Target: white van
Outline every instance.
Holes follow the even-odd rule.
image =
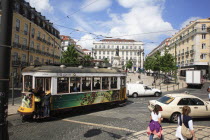
[[[135,98],[139,96],[153,95],[157,97],[161,96],[162,92],[158,89],[151,88],[143,84],[135,83],[130,83],[126,84],[126,86],[127,92],[126,90],[127,94],[127,96],[133,96]]]

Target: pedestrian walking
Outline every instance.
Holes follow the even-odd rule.
[[[210,85],[207,89],[209,101],[210,101]]]
[[[43,107],[44,111],[43,116],[45,118],[50,116],[50,102],[51,92],[49,91],[47,91],[43,98]]]
[[[191,117],[189,115],[191,111],[190,107],[188,106],[184,106],[182,109],[182,113],[178,118],[178,127],[176,131],[176,137],[180,138],[178,139],[181,140],[196,140],[195,133],[193,127],[193,121]]]
[[[159,105],[155,105],[154,109],[151,113],[150,120],[151,120],[147,129],[147,133],[149,136],[149,140],[153,140],[154,135],[157,135],[159,139],[163,139],[162,132],[163,134],[162,126],[160,125],[162,120],[160,111],[162,111],[162,109]]]

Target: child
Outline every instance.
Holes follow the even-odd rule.
[[[155,105],[154,109],[151,113],[150,119],[151,119],[150,123],[147,129],[147,134],[150,135],[149,140],[153,140],[154,135],[156,135],[160,138],[162,138],[162,128],[160,124],[162,119],[161,116],[160,112],[158,111],[162,111],[161,107],[159,105]]]

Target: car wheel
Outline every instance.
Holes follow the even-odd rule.
[[[180,113],[176,112],[172,114],[170,118],[170,121],[174,123],[176,123],[178,120],[178,115],[179,117]]]
[[[135,93],[133,93],[133,97],[136,98],[138,97],[138,95],[135,91]]]
[[[158,92],[157,91],[154,95],[156,96],[154,97],[159,97],[161,94]]]

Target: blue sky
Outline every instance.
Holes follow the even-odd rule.
[[[129,39],[133,39],[137,41],[143,41],[146,54],[150,52],[153,48],[159,45],[165,38],[169,37],[187,24],[191,21],[201,18],[206,18],[210,17],[210,0],[58,0],[26,0],[34,7],[39,11],[48,19],[53,22],[55,27],[59,30],[62,35],[66,35],[70,36],[74,39],[84,48],[91,49],[93,41],[97,41],[106,37]],[[62,26],[67,28],[60,27]]]

